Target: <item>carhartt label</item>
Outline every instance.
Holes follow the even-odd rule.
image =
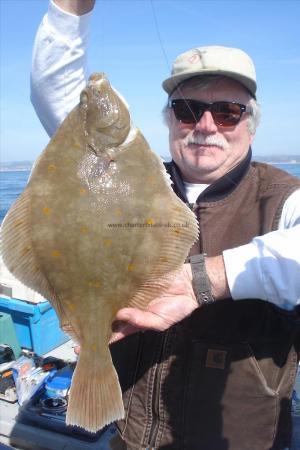
[[[209,368],[211,368],[224,369],[226,363],[227,351],[214,349],[208,349],[207,354],[206,362],[205,366]]]

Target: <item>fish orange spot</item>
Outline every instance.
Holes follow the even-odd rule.
[[[25,222],[21,219],[17,220],[15,220],[14,223],[14,227],[18,227],[18,226],[23,224]]]
[[[146,220],[146,224],[151,225],[153,225],[155,223],[153,219],[151,218],[150,218]]]
[[[74,145],[75,148],[81,148],[80,144],[77,142],[75,142]]]
[[[115,215],[117,216],[121,216],[122,215],[122,211],[121,208],[116,208],[115,211]]]
[[[52,250],[51,252],[51,256],[55,258],[58,258],[62,256],[61,252],[60,251],[55,249],[56,250]]]
[[[73,312],[74,311],[76,310],[76,305],[73,303],[69,301],[66,302],[66,303],[69,310]]]
[[[89,280],[87,283],[88,286],[90,287],[97,288],[97,289],[101,287],[101,282],[98,280]]]
[[[43,214],[47,216],[51,215],[52,211],[52,209],[48,207],[43,207],[42,212],[43,210]]]
[[[166,257],[161,257],[160,256],[159,261],[164,262],[168,262],[168,258]]]
[[[81,187],[79,190],[80,197],[81,196],[86,196],[88,192],[86,188]]]
[[[87,234],[89,231],[88,227],[84,226],[83,225],[80,229],[80,233],[85,234]]]
[[[180,230],[176,228],[173,230],[174,233],[179,235],[180,233],[181,235],[181,230]]]
[[[147,179],[150,184],[154,184],[154,183],[156,180],[155,176],[151,175],[147,177]]]
[[[23,253],[22,251],[23,255],[26,255],[31,249],[31,247],[29,246],[27,246],[23,248]]]
[[[128,263],[127,269],[129,272],[133,271],[135,266],[133,265],[135,264],[130,263],[129,265]]]
[[[103,241],[104,245],[108,247],[111,246],[112,242],[112,239],[104,239]]]
[[[91,344],[90,348],[94,353],[96,351],[97,347],[95,343],[93,343],[94,344]]]
[[[55,171],[57,167],[53,164],[49,164],[47,169],[49,173],[51,173]]]

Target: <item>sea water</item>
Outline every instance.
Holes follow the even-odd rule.
[[[0,221],[1,223],[6,213],[10,207],[24,189],[27,183],[29,177],[30,171],[2,171],[0,174]]]

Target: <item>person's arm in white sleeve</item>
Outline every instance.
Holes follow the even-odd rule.
[[[95,0],[57,0],[49,2],[49,8],[38,30],[34,44],[31,74],[31,101],[40,120],[48,134],[52,136],[66,116],[78,103],[80,93],[86,83],[87,77],[87,63],[86,54],[90,19]]]
[[[229,289],[233,299],[258,298],[269,301],[282,308],[290,310],[300,303],[300,189],[289,196],[284,205],[282,212],[278,230],[256,237],[248,244],[232,249],[223,252],[223,256]]]

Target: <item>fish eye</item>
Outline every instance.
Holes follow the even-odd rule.
[[[83,106],[87,106],[89,99],[89,97],[86,91],[84,89],[81,93],[80,98],[80,104]]]

